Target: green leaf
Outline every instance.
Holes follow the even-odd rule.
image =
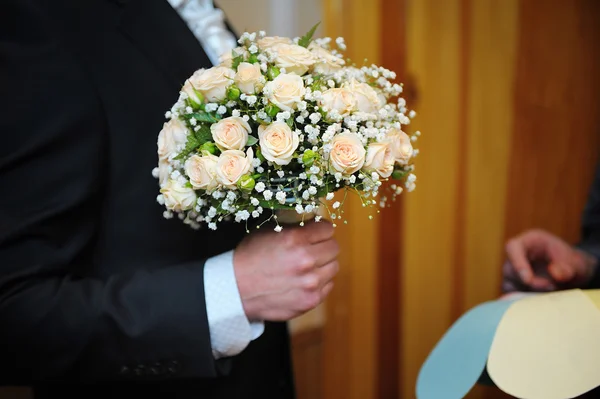
[[[205,125],[201,125],[200,129],[196,132],[195,131],[195,136],[199,143],[199,145],[202,145],[212,139],[212,134],[209,126]]]
[[[238,55],[235,51],[236,50],[232,50],[232,69],[237,70],[238,67],[240,63],[244,61],[243,53]]]
[[[185,148],[174,158],[177,160],[184,160],[188,155],[196,150],[201,144],[198,140],[194,135],[190,134],[188,136]]]
[[[312,40],[312,38],[317,28],[320,24],[320,22],[318,23],[312,27],[310,31],[300,38],[298,45],[302,46],[303,47],[308,47]]]
[[[219,121],[220,119],[218,116],[208,113],[204,111],[200,111],[191,114],[187,114],[190,116],[188,117],[194,117],[197,121],[202,122],[214,123]]]
[[[246,145],[246,146],[251,147],[249,146],[254,146],[258,141],[258,140],[255,136],[249,135],[248,138]]]
[[[407,170],[395,169],[392,174],[392,178],[396,180],[400,180],[407,176],[409,173],[409,171]]]

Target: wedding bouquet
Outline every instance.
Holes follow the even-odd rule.
[[[159,180],[160,190],[157,201],[166,207],[164,218],[172,218],[175,214],[195,229],[204,224],[215,230],[220,222],[231,219],[243,223],[259,218],[276,221],[275,231],[281,231],[282,216],[293,212],[303,224],[305,218],[320,220],[317,210],[325,209],[334,223],[343,220],[343,208],[348,192],[358,194],[364,206],[385,206],[388,201],[386,195],[377,200],[383,180],[394,179],[402,182],[388,186],[392,200],[403,191],[402,184],[409,192],[415,188],[413,158],[419,153],[410,143],[418,138],[418,131],[410,138],[402,129],[416,113],[407,110],[405,100],[400,97],[402,86],[391,82],[396,77],[394,72],[375,65],[358,67],[343,58],[345,43],[341,37],[334,41],[329,38],[312,39],[316,26],[302,38],[267,37],[264,32],[244,33],[237,42],[241,45],[222,57],[220,66],[196,71],[183,85],[178,100],[166,115],[167,120],[158,136],[158,164],[152,175]],[[343,196],[336,201],[333,193],[344,190]]]

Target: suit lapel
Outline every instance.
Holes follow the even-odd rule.
[[[185,22],[166,0],[113,0],[124,9],[119,24],[119,29],[148,59],[152,63],[163,72],[166,78],[179,88],[183,83],[195,70],[202,68],[208,68],[212,66],[210,61],[199,42],[187,26]]]

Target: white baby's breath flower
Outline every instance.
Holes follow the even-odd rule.
[[[286,193],[282,191],[278,191],[280,192],[277,192],[276,196],[275,196],[279,203],[284,204],[286,201]]]
[[[273,193],[269,190],[265,190],[263,193],[265,200],[270,201],[272,199],[273,195]]]
[[[274,229],[275,232],[279,232],[278,233],[282,231],[282,227],[281,225],[277,225]]]
[[[238,222],[248,220],[250,217],[250,213],[246,210],[240,210],[242,211],[237,211],[235,215],[235,221]]]
[[[318,192],[317,191],[316,187],[312,186],[311,185],[308,189],[309,194],[314,195]]]
[[[256,198],[252,197],[250,201],[253,206],[258,206],[259,204],[259,200]]]
[[[264,191],[265,189],[266,188],[264,183],[262,182],[258,182],[255,186],[255,190],[260,193]]]
[[[334,202],[332,206],[334,210],[335,209],[336,209],[340,207],[340,203],[341,202],[337,201],[335,202]]]
[[[326,200],[330,201],[331,200],[334,198],[334,193],[328,193],[326,196]]]
[[[216,212],[217,212],[216,208],[212,207],[211,206],[207,214],[210,218],[214,218],[216,216]]]
[[[299,214],[300,214],[304,213],[304,209],[302,205],[301,204],[297,204],[295,208],[296,212]]]

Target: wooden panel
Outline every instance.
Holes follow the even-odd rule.
[[[0,399],[32,399],[32,394],[31,389],[18,387],[19,388],[7,387],[2,387],[0,390]]]
[[[400,372],[400,360],[402,356],[399,344],[402,338],[400,325],[402,321],[399,311],[401,307],[398,287],[400,286],[401,255],[403,251],[402,222],[404,196],[399,196],[392,207],[383,209],[378,219],[379,227],[379,235],[378,250],[379,258],[378,265],[377,308],[380,313],[377,340],[377,360],[379,371],[377,375],[377,381],[375,399],[399,398],[398,376]],[[406,25],[405,0],[382,0],[380,17],[381,23],[380,53],[382,66],[396,72],[397,77],[396,81],[404,84],[404,92],[402,96],[407,100],[408,104],[413,104],[414,98],[410,95],[413,91],[406,72]]]
[[[511,236],[533,226],[545,228],[571,241],[578,239],[581,210],[586,200],[599,149],[600,114],[598,105],[600,101],[600,2],[593,0],[559,1],[532,0],[521,2],[522,23],[519,38],[519,50],[515,104],[514,136],[509,176],[508,205],[506,220],[506,236]]]
[[[293,335],[291,344],[294,369],[295,373],[295,382],[297,399],[322,399],[322,387],[323,367],[322,358],[323,354],[322,350],[323,340],[322,330],[319,328],[310,329],[304,330]]]
[[[460,78],[460,25],[461,19],[460,0],[421,0],[408,2],[406,19],[407,23],[408,73],[414,77],[418,96],[416,125],[424,133],[418,144],[422,154],[416,159],[417,190],[404,198],[405,207],[403,233],[404,241],[402,259],[403,266],[400,291],[401,298],[402,372],[399,381],[402,398],[413,398],[417,372],[431,348],[439,339],[450,323],[452,306],[452,273],[454,255],[456,248],[454,236],[456,228],[455,214],[458,197],[457,186],[459,177],[456,169],[460,156],[459,102]]]
[[[501,283],[500,266],[502,262],[504,243],[504,217],[511,139],[513,132],[513,108],[518,30],[519,0],[484,0],[470,2],[470,17],[468,81],[467,133],[468,141],[464,156],[467,161],[465,173],[466,189],[464,206],[466,218],[463,222],[466,229],[458,244],[465,247],[465,257],[462,261],[465,267],[460,314],[477,304],[497,297]]]
[[[377,288],[377,241],[378,237],[377,218],[373,221],[368,219],[369,212],[362,207],[359,199],[350,195],[345,205],[345,217],[349,220],[349,225],[339,225],[336,235],[341,244],[342,252],[340,258],[341,270],[336,278],[335,287],[327,303],[327,321],[324,328],[324,397],[328,399],[374,398],[377,372],[376,358],[377,354],[376,340],[378,320],[376,286]],[[379,19],[380,12],[379,1],[367,2],[359,0],[333,0],[324,2],[324,11],[326,35],[331,37],[344,36],[348,46],[347,56],[361,66],[366,57],[370,63],[379,63],[379,47],[372,45],[380,40]]]

